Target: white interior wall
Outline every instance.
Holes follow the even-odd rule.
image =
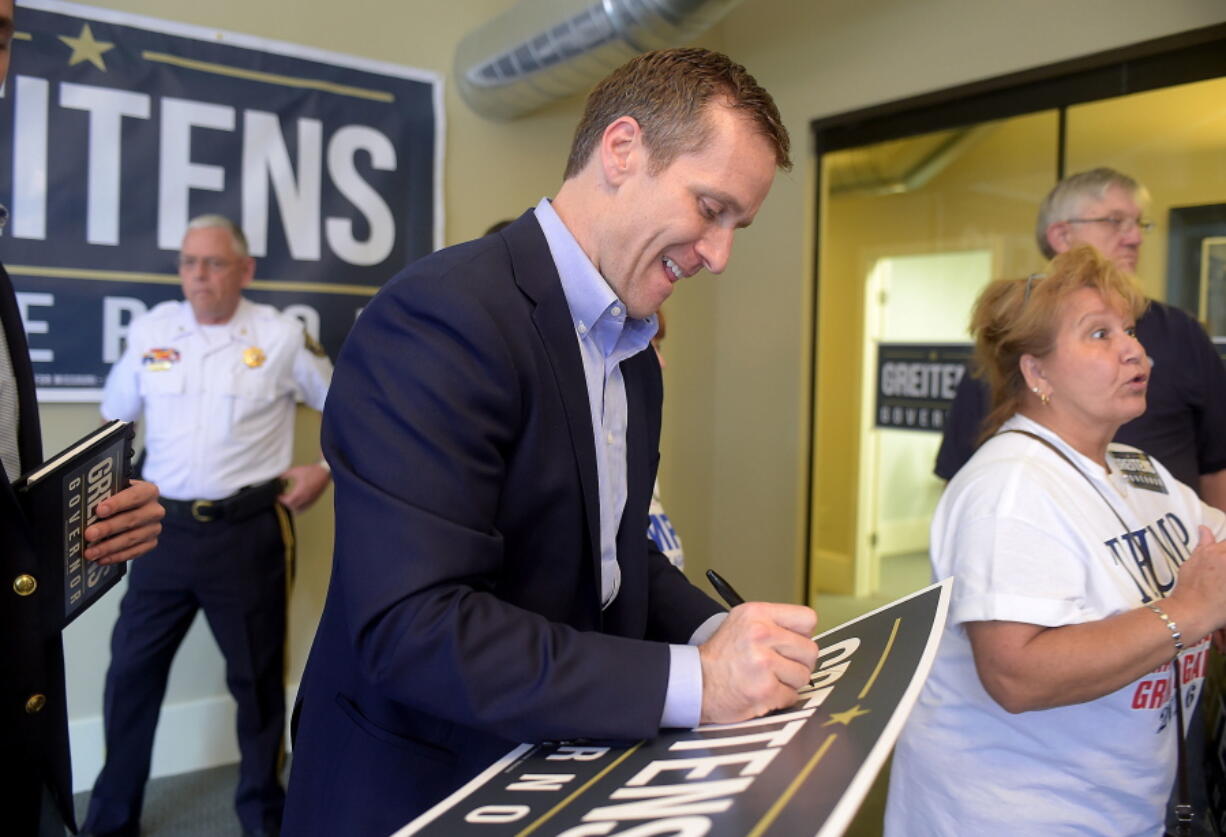
[[[894,257],[887,260],[889,264],[881,341],[899,343],[941,343],[966,342],[970,308],[977,294],[993,275],[991,253],[984,250]],[[876,552],[879,557],[927,550],[929,524],[944,483],[932,473],[941,434],[937,432],[893,429],[870,429],[877,450],[875,460],[877,466],[875,501]],[[868,388],[875,392],[875,381],[869,381]]]

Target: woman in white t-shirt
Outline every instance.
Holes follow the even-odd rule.
[[[925,835],[1159,835],[1177,764],[1174,666],[1187,716],[1199,695],[1210,633],[1226,624],[1226,542],[1226,518],[1139,450],[1110,442],[1119,426],[1144,411],[1150,363],[1132,328],[1146,301],[1134,281],[1088,246],[1057,256],[1044,276],[992,282],[981,294],[972,315],[977,361],[994,393],[985,442],[947,487],[933,519],[931,546],[935,578],[955,577],[949,619],[934,666],[894,753],[885,832],[893,837]]]

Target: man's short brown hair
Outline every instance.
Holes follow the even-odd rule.
[[[706,106],[715,99],[751,120],[774,147],[778,168],[791,169],[789,136],[772,98],[743,67],[722,54],[702,48],[678,48],[645,53],[624,64],[599,83],[588,96],[585,109],[574,138],[564,177],[568,179],[579,173],[588,162],[607,126],[624,115],[637,120],[650,155],[649,170],[653,175],[663,170],[681,154],[698,150],[709,138],[711,126],[704,116]]]

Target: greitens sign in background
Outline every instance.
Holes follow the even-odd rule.
[[[930,669],[945,622],[951,580],[947,580],[818,636],[821,655],[809,685],[793,707],[753,721],[670,732],[627,747],[588,742],[570,742],[520,746],[464,787],[394,835],[453,835],[594,837],[598,835],[672,835],[676,837],[741,837],[814,835],[836,837],[844,832],[894,743]]]
[[[440,185],[442,134],[441,80],[433,73],[287,44],[51,0],[20,2],[12,64],[0,106],[0,200],[10,211],[0,251],[14,282],[27,330],[40,399],[95,401],[132,318],[163,300],[181,298],[176,269],[177,250],[189,218],[212,211],[230,216],[244,228],[257,261],[256,281],[247,295],[299,316],[333,357],[365,300],[402,266],[442,244]]]
[[[942,432],[960,380],[966,373],[973,350],[972,344],[903,344],[883,343],[878,346],[875,422],[876,427]]]

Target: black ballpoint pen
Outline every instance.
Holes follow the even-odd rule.
[[[728,582],[713,569],[706,570],[706,576],[716,591],[725,601],[729,606],[734,608],[739,605],[744,604],[745,600],[736,592]]]

